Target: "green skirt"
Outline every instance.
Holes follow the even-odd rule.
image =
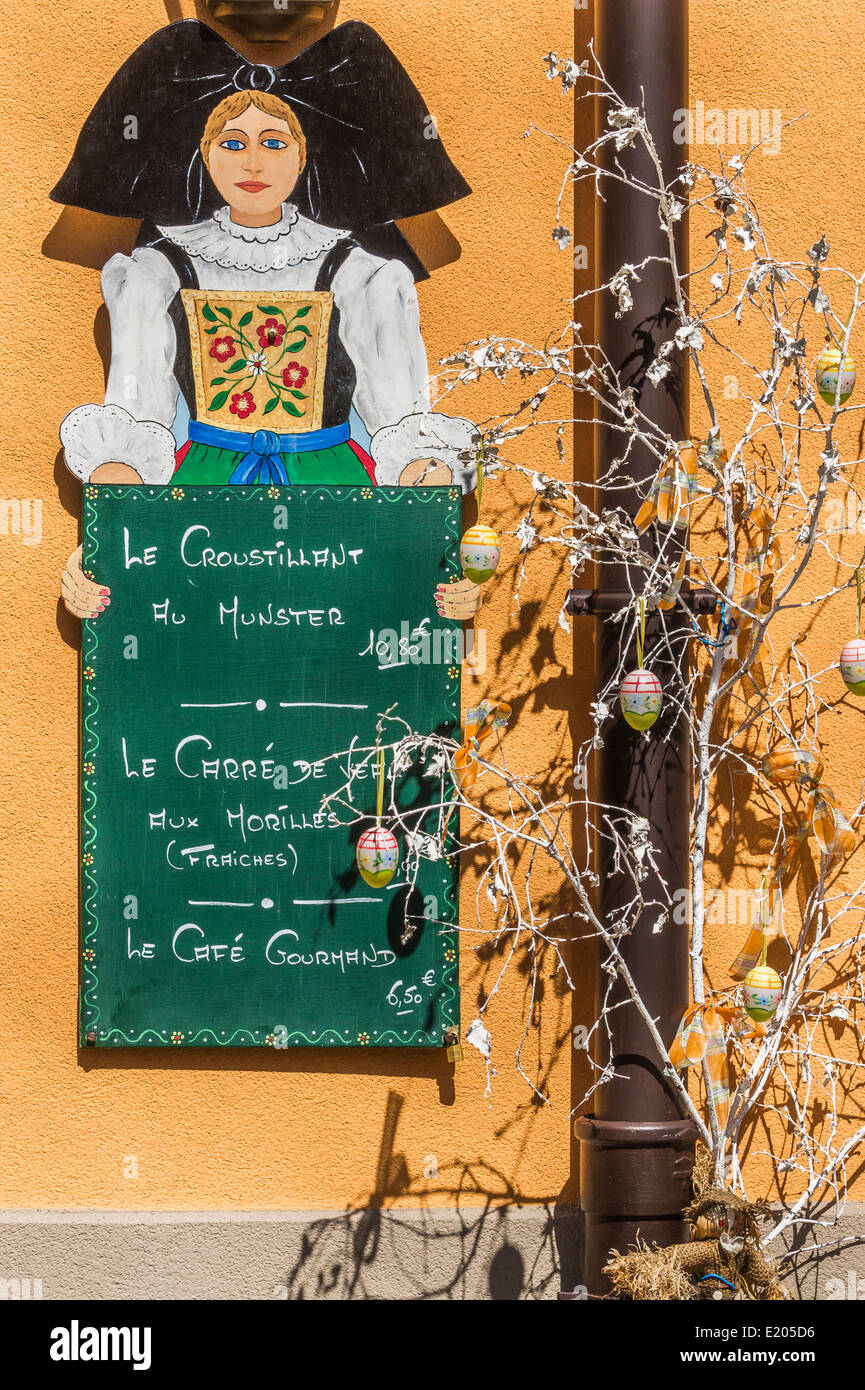
[[[300,453],[281,453],[290,484],[370,484],[370,477],[361,460],[347,442],[332,447]],[[200,442],[192,441],[171,481],[178,483],[218,485],[228,484],[237,466],[245,456],[243,452],[226,449]]]

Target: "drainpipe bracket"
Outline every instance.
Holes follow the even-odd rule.
[[[568,613],[577,616],[590,616],[608,614],[631,606],[635,597],[630,591],[600,590],[570,590],[564,607]],[[680,592],[679,598],[695,615],[709,616],[716,610],[719,600],[716,594],[711,590],[695,589]]]

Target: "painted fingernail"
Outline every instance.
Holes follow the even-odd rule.
[[[95,610],[95,614],[103,613],[104,609],[104,605],[99,607]]]
[[[100,591],[100,596],[106,596],[110,594],[110,589],[106,588],[102,588]]]

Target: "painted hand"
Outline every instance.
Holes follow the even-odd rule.
[[[110,602],[110,591],[84,575],[81,562],[83,548],[79,546],[70,557],[63,574],[61,588],[64,605],[72,615],[80,619],[96,617]]]
[[[116,462],[106,462],[95,469],[90,475],[88,481],[94,484],[139,484],[143,481],[139,473],[129,465]]]
[[[437,587],[436,602],[439,615],[461,621],[471,620],[479,610],[482,602],[482,591],[480,586],[466,578],[459,582],[451,584],[442,584]]]
[[[453,478],[451,469],[437,460],[431,458],[415,460],[408,464],[399,477],[399,486],[449,486],[452,482]]]

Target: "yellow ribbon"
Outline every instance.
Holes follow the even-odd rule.
[[[780,882],[782,875],[764,876],[761,888],[760,915],[760,925],[751,927],[745,942],[729,970],[730,977],[742,981],[756,965],[758,960],[765,966],[768,944],[780,935],[781,929],[779,906]]]
[[[379,748],[378,753],[377,788],[377,810],[376,812],[377,824],[381,822],[383,810],[384,781],[385,767],[385,754],[383,748]]]
[[[809,830],[813,831],[822,853],[832,856],[849,854],[855,846],[856,838],[851,825],[839,808],[832,789],[822,782],[824,767],[822,760],[813,752],[790,745],[765,756],[762,761],[762,771],[770,782],[778,784],[791,782],[808,789],[805,815],[796,833],[797,841],[806,838]],[[789,852],[784,857],[781,867],[781,872],[792,856]]]
[[[765,953],[766,944],[780,934],[780,924],[771,909],[767,907],[767,887],[776,892],[795,856],[810,833],[814,834],[822,854],[832,857],[851,853],[857,841],[852,827],[838,806],[832,789],[822,782],[824,767],[822,760],[810,751],[787,744],[762,759],[762,770],[768,781],[776,785],[790,783],[806,788],[808,792],[804,813],[796,830],[789,838],[786,849],[780,845],[773,854],[764,879],[760,927],[753,928],[729,972],[734,979],[742,979]]]

